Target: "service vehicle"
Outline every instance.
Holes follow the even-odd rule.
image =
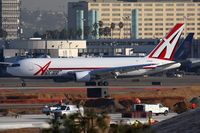
[[[66,118],[68,116],[72,114],[79,113],[83,116],[84,114],[84,108],[83,107],[78,105],[79,106],[75,105],[63,105],[61,106],[60,107],[60,108],[53,111],[56,118],[57,117]]]
[[[54,105],[45,105],[42,110],[43,113],[47,115],[51,115],[49,114],[53,113],[53,111],[60,108],[61,104],[56,104]],[[64,105],[65,105],[65,104],[64,103]]]
[[[164,107],[162,104],[158,103],[159,104],[134,104],[133,110],[135,111],[144,112],[151,112],[153,114],[159,115],[160,114],[164,114],[165,116],[168,115],[169,109],[168,107]]]

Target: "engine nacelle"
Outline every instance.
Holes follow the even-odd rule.
[[[76,81],[81,82],[87,82],[91,80],[91,78],[90,71],[85,71],[81,72],[75,72]]]

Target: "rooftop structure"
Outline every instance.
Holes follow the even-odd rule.
[[[20,0],[0,0],[0,11],[1,9],[0,20],[1,28],[5,31],[6,31],[7,34],[6,39],[15,39],[19,37],[20,29]]]

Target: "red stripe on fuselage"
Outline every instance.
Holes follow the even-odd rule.
[[[106,67],[99,67],[97,68],[49,68],[49,70],[95,70],[102,69],[106,69]]]

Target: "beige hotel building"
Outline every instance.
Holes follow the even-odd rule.
[[[185,23],[185,29],[183,35],[184,38],[188,33],[195,32],[194,39],[200,39],[200,2],[194,2],[191,0],[178,1],[174,0],[175,1],[159,0],[149,0],[147,3],[145,0],[141,1],[133,2],[118,1],[94,0],[90,1],[74,2],[70,2],[68,5],[68,24],[69,28],[76,30],[77,24],[82,22],[78,22],[76,15],[77,10],[82,10],[82,19],[78,20],[82,21],[83,28],[88,25],[92,30],[94,22],[98,23],[99,21],[103,21],[103,27],[110,27],[111,23],[115,23],[115,27],[112,33],[112,38],[120,38],[122,39],[131,37],[135,39],[157,38],[161,38],[177,23]],[[119,22],[124,23],[123,28],[119,29]],[[90,14],[91,11],[95,11],[95,14]],[[98,33],[96,38],[99,38]],[[95,17],[90,17],[94,15]],[[96,20],[92,20],[92,18]],[[83,31],[86,29],[82,29]]]

